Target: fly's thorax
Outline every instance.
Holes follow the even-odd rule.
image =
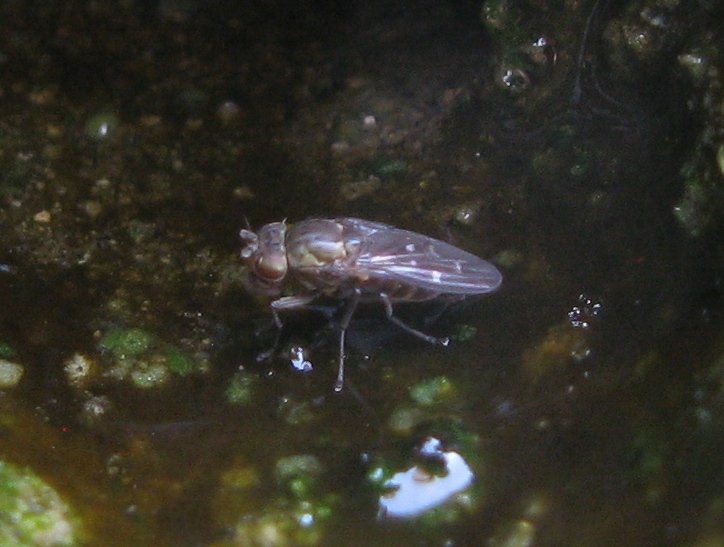
[[[347,253],[345,246],[344,235],[342,226],[333,220],[317,219],[312,219],[295,224],[287,233],[286,246],[289,268],[296,269],[321,268],[346,259]]]

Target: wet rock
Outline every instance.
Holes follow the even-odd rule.
[[[67,502],[50,485],[45,482],[30,469],[18,467],[0,460],[0,537],[2,544],[8,547],[57,547],[78,545],[82,544],[82,535],[77,516]]]
[[[24,369],[22,365],[18,363],[4,359],[0,359],[0,389],[7,389],[15,387],[19,384],[24,373]]]

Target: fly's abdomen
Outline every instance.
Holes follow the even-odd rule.
[[[411,284],[399,282],[387,279],[369,279],[364,281],[359,281],[357,287],[359,288],[366,300],[379,300],[379,296],[383,294],[392,302],[421,302],[433,299],[443,294],[438,291],[434,291]]]

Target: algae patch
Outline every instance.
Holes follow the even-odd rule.
[[[6,547],[29,547],[72,546],[78,544],[77,521],[70,508],[57,492],[31,471],[0,461],[0,544]]]

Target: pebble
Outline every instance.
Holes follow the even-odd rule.
[[[16,387],[22,378],[24,371],[21,365],[4,359],[0,359],[0,389],[4,389]]]
[[[52,218],[52,216],[50,212],[46,210],[44,210],[37,213],[33,216],[34,221],[42,223],[47,223],[51,222]]]

